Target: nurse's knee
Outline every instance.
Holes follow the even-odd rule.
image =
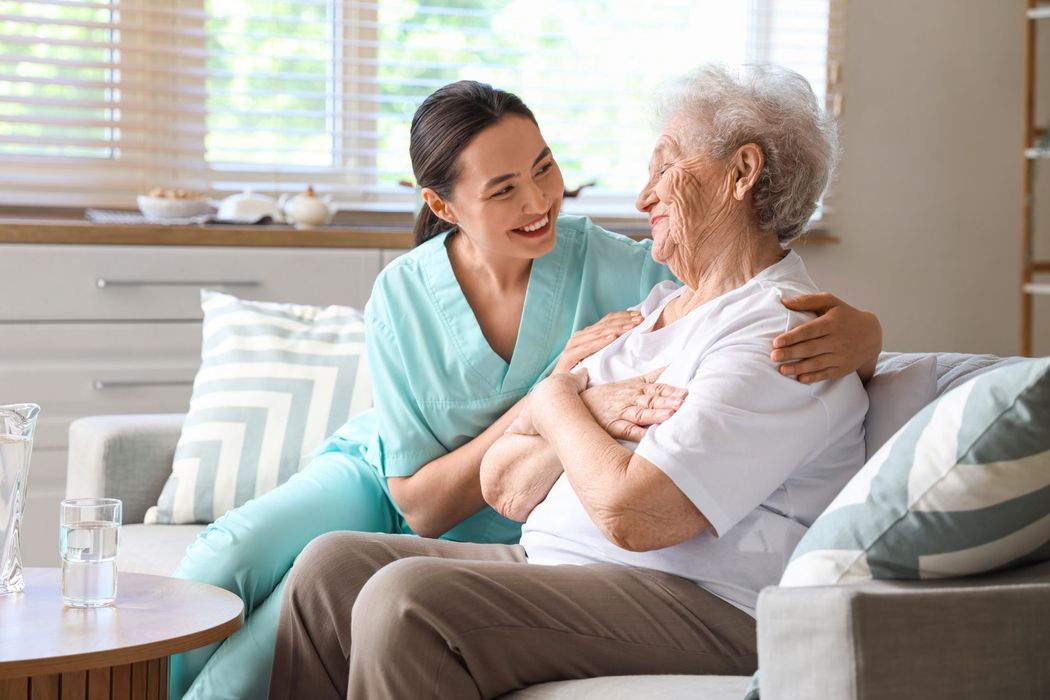
[[[213,523],[188,546],[184,558],[178,568],[177,576],[211,582],[235,579],[270,556],[266,536],[260,532],[250,513],[245,511],[245,505],[228,512]]]

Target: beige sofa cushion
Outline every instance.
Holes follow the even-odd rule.
[[[615,676],[540,684],[503,696],[504,700],[637,700],[643,698],[658,698],[662,700],[742,700],[751,678],[739,676],[646,675],[642,676]]]
[[[207,526],[201,525],[153,525],[132,524],[122,526],[120,535],[118,557],[118,572],[138,573],[169,576],[173,574],[186,549]]]

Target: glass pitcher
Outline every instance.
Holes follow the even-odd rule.
[[[22,512],[25,499],[34,432],[40,408],[34,404],[0,405],[0,595],[22,591],[24,586],[19,545],[19,540]]]

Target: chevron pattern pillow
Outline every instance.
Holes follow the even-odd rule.
[[[366,362],[363,315],[357,310],[342,306],[325,307],[245,301],[223,293],[202,290],[203,328],[202,363],[194,382],[189,411],[175,452],[173,470],[155,506],[146,513],[146,523],[210,523],[229,510],[278,486],[299,469],[301,458],[355,414],[371,406],[371,385]]]
[[[785,587],[845,584],[874,579],[933,579],[978,574],[1021,564],[1050,560],[1050,358],[1014,363],[978,376],[947,392],[917,414],[873,455],[799,541],[779,584]],[[759,699],[757,673],[744,700]]]
[[[1009,365],[977,377],[952,390],[922,410],[887,442],[846,486],[800,541],[783,575],[780,586],[826,585],[873,579],[927,579],[978,574],[1020,563],[1050,558],[1050,357]]]

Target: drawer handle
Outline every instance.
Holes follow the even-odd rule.
[[[99,380],[97,379],[93,381],[93,388],[100,391],[110,389],[145,387],[176,386],[191,386],[194,380],[139,380],[117,381]]]
[[[100,289],[111,287],[136,287],[159,286],[194,287],[255,287],[260,286],[261,282],[254,280],[172,280],[118,280],[102,278],[96,278],[96,287]]]

